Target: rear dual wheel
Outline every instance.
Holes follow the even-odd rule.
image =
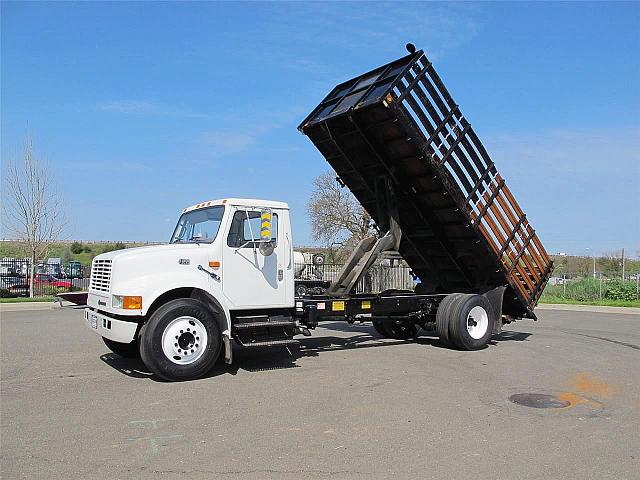
[[[491,305],[485,296],[474,294],[458,294],[447,295],[442,301],[436,313],[436,329],[440,338],[444,343],[453,345],[464,350],[477,350],[486,346],[490,339],[494,329],[494,317]]]

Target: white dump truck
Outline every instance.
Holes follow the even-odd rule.
[[[409,48],[410,54],[336,86],[299,126],[375,221],[381,234],[363,239],[323,294],[296,293],[294,256],[290,212],[286,202],[238,198],[207,201],[184,209],[168,244],[105,253],[94,258],[84,318],[89,328],[102,337],[112,351],[123,356],[140,356],[150,371],[167,380],[193,379],[205,374],[221,356],[231,363],[233,346],[276,347],[296,344],[295,334],[307,335],[322,321],[370,320],[381,335],[405,340],[416,336],[418,328],[435,329],[443,342],[457,349],[474,350],[485,347],[504,322],[525,317],[535,319],[534,308],[554,267],[533,229],[474,132],[422,51]],[[357,283],[384,252],[398,252],[421,282],[412,290],[354,294]]]

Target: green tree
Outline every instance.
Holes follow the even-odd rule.
[[[84,249],[84,247],[80,242],[74,241],[71,245],[70,249],[72,253],[77,255],[78,254],[82,253]]]

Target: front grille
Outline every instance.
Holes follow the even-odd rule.
[[[90,289],[95,291],[104,292],[109,292],[110,282],[111,278],[112,260],[105,260],[95,259],[92,265],[90,281]]]

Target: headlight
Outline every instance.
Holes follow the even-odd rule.
[[[115,308],[125,309],[138,310],[142,309],[142,296],[127,296],[113,295],[112,302],[112,307]]]
[[[112,298],[112,308],[122,308],[123,296],[115,295],[113,295]]]

